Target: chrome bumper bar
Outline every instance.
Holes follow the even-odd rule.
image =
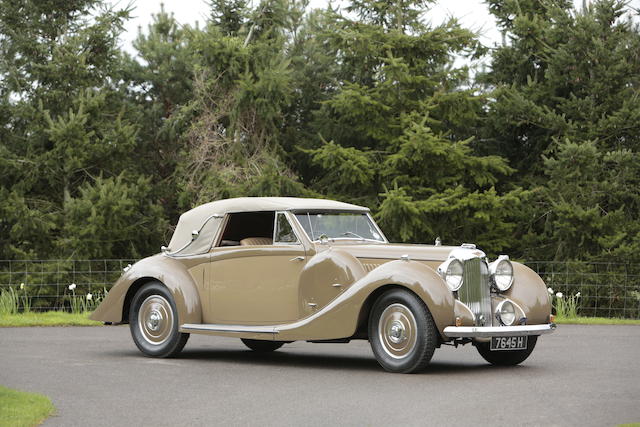
[[[480,338],[499,337],[504,336],[508,337],[513,336],[522,336],[539,335],[551,333],[557,328],[553,322],[549,324],[533,325],[511,326],[486,327],[464,326],[457,327],[455,326],[449,326],[444,328],[444,335],[451,338]]]

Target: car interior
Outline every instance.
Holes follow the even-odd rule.
[[[275,212],[246,212],[229,214],[227,222],[218,246],[242,246],[269,245],[273,244],[273,237]]]

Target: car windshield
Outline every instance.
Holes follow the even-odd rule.
[[[337,212],[306,212],[294,214],[311,240],[319,240],[323,235],[330,239],[351,239],[381,242],[385,241],[370,217],[365,213]]]

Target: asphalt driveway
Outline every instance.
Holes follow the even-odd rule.
[[[579,326],[561,325],[555,333],[541,338],[532,356],[520,366],[504,368],[488,366],[471,345],[456,349],[446,346],[437,350],[429,369],[423,374],[409,375],[387,374],[377,365],[367,342],[357,341],[347,344],[292,343],[267,356],[251,353],[236,339],[193,335],[179,359],[154,359],[143,357],[131,341],[127,327],[0,328],[0,385],[49,395],[59,413],[45,422],[44,426],[217,425],[446,425],[545,425],[608,426],[640,420],[640,326]]]

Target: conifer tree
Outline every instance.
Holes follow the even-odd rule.
[[[630,18],[638,13],[619,0],[597,0],[575,10],[571,2],[522,2],[495,0],[490,5],[508,39],[508,43],[494,50],[490,72],[482,78],[493,87],[485,129],[486,149],[506,156],[518,170],[517,180],[532,189],[535,196],[522,223],[527,232],[522,244],[524,254],[530,258],[568,260],[629,260],[640,247],[637,218],[640,207],[639,177],[640,117],[640,33],[638,25]]]
[[[438,236],[451,245],[472,239],[493,253],[513,244],[511,233],[515,225],[513,216],[523,195],[520,190],[498,191],[495,187],[513,171],[502,158],[495,156],[478,156],[471,145],[474,123],[478,125],[482,100],[470,90],[459,89],[467,78],[467,70],[450,67],[454,54],[473,55],[482,51],[474,34],[451,21],[436,27],[425,25],[422,14],[427,1],[376,2],[353,1],[347,9],[361,19],[356,20],[331,9],[310,19],[308,31],[315,32],[308,45],[298,48],[308,58],[303,69],[308,75],[301,88],[299,105],[312,111],[297,113],[312,120],[307,128],[294,122],[290,123],[289,135],[300,142],[291,144],[308,157],[295,156],[306,183],[317,191],[339,199],[355,201],[372,207],[388,235],[394,240],[432,242]]]
[[[89,192],[94,185],[100,185],[99,177],[131,177],[131,185],[138,185],[133,155],[138,143],[136,125],[127,119],[127,104],[120,86],[123,80],[121,55],[119,51],[118,37],[129,11],[103,8],[98,0],[83,0],[71,2],[44,2],[28,0],[23,2],[2,1],[0,7],[0,47],[3,59],[0,63],[0,85],[3,116],[3,132],[0,147],[2,157],[0,190],[3,194],[0,245],[0,258],[88,256],[112,257],[123,256],[102,245],[102,251],[79,251],[67,244],[74,236],[67,235],[73,228],[76,200],[84,197],[81,188]],[[149,251],[144,238],[130,243],[140,253]],[[78,217],[88,229],[95,226],[92,217]],[[108,211],[100,211],[97,215],[109,215]],[[134,220],[125,216],[122,221]],[[123,175],[127,169],[133,173]]]

